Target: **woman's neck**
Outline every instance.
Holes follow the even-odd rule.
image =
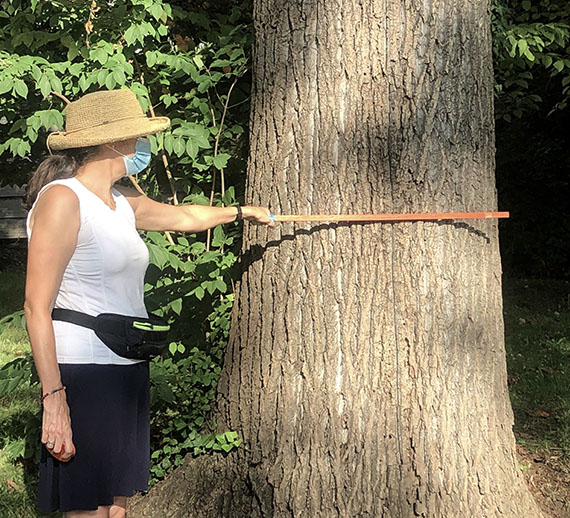
[[[87,188],[98,196],[108,205],[114,207],[114,201],[111,192],[112,187],[115,182],[125,175],[124,170],[124,165],[121,157],[117,158],[108,158],[96,157],[79,168],[75,177]]]

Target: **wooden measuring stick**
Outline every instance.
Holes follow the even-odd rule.
[[[276,222],[393,222],[426,221],[461,220],[474,219],[488,219],[509,218],[509,212],[450,212],[446,213],[411,213],[407,214],[403,213],[381,214],[342,214],[336,215],[332,214],[326,215],[303,215],[299,214],[293,215],[271,215],[272,220]]]

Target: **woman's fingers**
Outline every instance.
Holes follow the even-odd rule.
[[[63,438],[59,433],[56,438],[54,447],[53,448],[53,452],[58,454],[61,452],[63,443]]]
[[[271,217],[271,213],[268,208],[260,207],[249,207],[242,207],[244,219],[248,220],[250,223],[262,225],[267,225],[271,227],[275,227],[275,223]]]
[[[64,445],[64,449],[63,449],[61,458],[65,461],[70,459],[71,457],[75,455],[76,451],[75,447],[71,440],[68,441],[70,442],[65,442]]]
[[[59,393],[44,399],[44,407],[42,427],[42,436],[41,440],[49,451],[54,455],[71,456],[74,451],[69,410],[66,400],[62,395],[58,396]]]

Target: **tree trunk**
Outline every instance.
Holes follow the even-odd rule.
[[[246,226],[242,279],[238,291],[231,337],[219,386],[217,420],[221,427],[240,431],[246,447],[226,457],[188,459],[184,466],[135,507],[134,516],[457,518],[461,517],[541,517],[516,463],[512,413],[507,390],[501,299],[501,273],[496,220],[470,222],[299,225],[281,224],[275,229]],[[475,211],[495,209],[493,90],[489,2],[477,0],[402,1],[388,0],[256,0],[248,203],[269,205],[275,213],[321,213]]]

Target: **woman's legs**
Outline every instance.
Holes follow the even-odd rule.
[[[120,497],[115,497],[113,505],[109,507],[109,518],[125,518],[126,516],[127,497],[122,496]]]
[[[115,497],[114,500],[113,505],[109,506],[100,506],[97,510],[91,511],[71,511],[64,514],[64,518],[126,518],[126,509],[127,497]]]

